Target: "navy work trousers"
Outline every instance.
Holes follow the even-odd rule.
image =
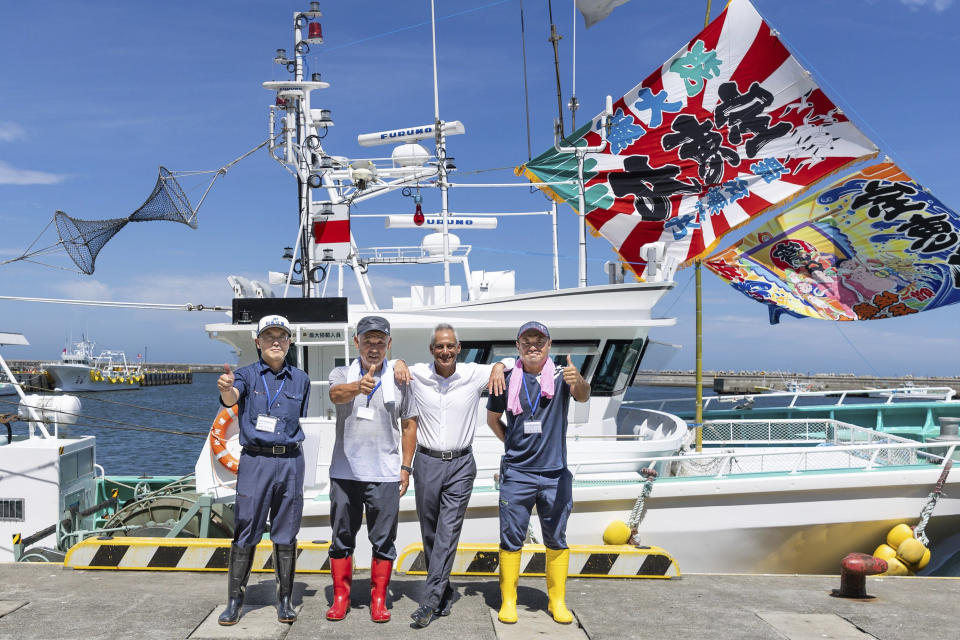
[[[302,449],[298,448],[295,452],[279,456],[243,452],[240,459],[237,486],[234,544],[241,547],[254,546],[260,542],[269,515],[271,526],[270,539],[277,544],[288,545],[295,544],[300,526],[303,508],[304,460]]]
[[[399,512],[399,482],[371,482],[330,478],[330,520],[332,535],[329,556],[333,558],[344,558],[353,554],[357,537],[365,511],[368,538],[371,544],[373,557],[393,561],[397,555],[395,543],[398,528]]]
[[[565,533],[568,519],[572,509],[572,474],[566,469],[544,472],[524,472],[503,464],[501,470],[499,511],[501,548],[508,551],[521,550],[527,532],[532,509],[536,506],[542,530],[544,545],[549,549],[558,550],[567,548]]]

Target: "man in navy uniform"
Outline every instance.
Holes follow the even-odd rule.
[[[301,444],[305,436],[300,426],[300,418],[306,416],[309,399],[310,381],[307,373],[286,363],[292,335],[288,321],[280,315],[270,315],[259,320],[256,341],[261,356],[258,361],[232,372],[227,364],[218,381],[221,403],[226,407],[238,405],[241,453],[236,491],[235,534],[231,549],[228,576],[228,605],[219,618],[219,625],[235,625],[239,619],[256,546],[261,540],[269,514],[277,588],[277,609],[279,622],[294,622],[298,616],[291,602],[296,560],[296,538],[300,527],[303,505],[304,459]]]
[[[388,622],[391,616],[386,606],[386,594],[397,554],[395,544],[399,519],[399,500],[407,490],[417,437],[417,409],[409,383],[397,384],[392,364],[386,357],[391,345],[389,321],[379,316],[367,316],[358,321],[354,341],[360,356],[349,365],[333,369],[329,376],[329,397],[336,406],[336,438],[330,464],[330,517],[332,536],[329,553],[334,595],[333,602],[326,615],[328,620],[342,620],[349,610],[352,579],[352,558],[362,520],[365,513],[368,538],[372,548],[370,617],[376,623]]]
[[[507,393],[489,396],[487,422],[498,438],[505,442],[505,454],[502,460],[500,476],[500,583],[502,602],[498,617],[503,623],[515,623],[517,619],[516,601],[522,549],[532,509],[536,505],[546,549],[546,577],[549,602],[548,609],[557,623],[570,624],[574,618],[565,605],[565,587],[570,553],[565,538],[566,524],[572,508],[572,476],[567,469],[566,446],[567,416],[570,397],[585,403],[590,397],[591,388],[567,355],[567,367],[556,367],[550,357],[551,338],[547,327],[536,321],[523,324],[517,334],[518,361],[506,378]],[[506,425],[501,419],[506,410]]]

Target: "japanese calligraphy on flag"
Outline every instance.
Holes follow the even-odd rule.
[[[709,253],[726,233],[800,194],[816,181],[876,154],[878,148],[845,117],[794,58],[747,0],[734,0],[723,13],[648,78],[614,103],[612,124],[604,151],[584,157],[585,218],[593,230],[607,239],[625,263],[642,279],[646,265],[639,249],[649,242],[664,242],[667,256],[682,264]],[[551,149],[516,169],[535,183],[577,179],[577,165],[575,156]],[[602,114],[569,136],[562,146],[599,145]],[[558,200],[578,208],[578,184],[541,186]]]
[[[704,261],[706,266],[746,295],[769,306],[771,322],[775,322],[781,313],[833,320],[864,320],[904,316],[960,302],[960,216],[926,191],[892,162],[874,164],[809,196],[728,249]]]

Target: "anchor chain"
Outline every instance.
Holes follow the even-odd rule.
[[[639,545],[640,543],[638,532],[639,526],[646,514],[647,509],[646,500],[652,492],[653,484],[659,475],[654,468],[642,468],[639,473],[644,476],[645,480],[642,490],[632,510],[627,523],[631,531],[630,544]]]
[[[914,537],[926,546],[929,546],[929,540],[925,533],[925,529],[940,498],[944,495],[943,488],[952,465],[953,460],[949,459],[945,464],[942,472],[933,490],[928,496],[927,501],[922,510],[920,521],[914,531]]]

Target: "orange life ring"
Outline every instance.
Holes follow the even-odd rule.
[[[228,451],[226,446],[227,440],[227,432],[232,422],[237,417],[235,407],[225,407],[220,410],[213,423],[209,437],[211,448],[216,459],[228,470],[235,474],[238,472],[238,460]]]

